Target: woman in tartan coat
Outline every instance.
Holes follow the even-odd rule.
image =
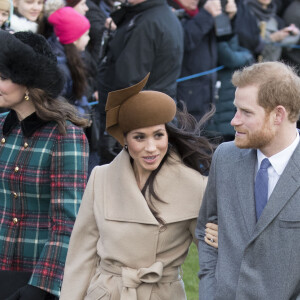
[[[62,76],[57,66],[56,59],[46,41],[42,36],[28,32],[18,32],[13,35],[1,30],[0,35],[1,46],[0,51],[0,107],[10,108],[9,114],[0,118],[0,246],[0,299],[19,299],[26,300],[55,299],[59,297],[66,255],[70,236],[86,183],[88,160],[88,143],[81,127],[86,126],[86,120],[78,117],[75,108],[63,100],[57,98],[63,86]]]

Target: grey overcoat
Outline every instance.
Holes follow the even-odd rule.
[[[222,144],[215,152],[206,191],[197,224],[196,237],[200,239],[199,245],[200,277],[200,294],[199,299],[214,300],[291,300],[300,299],[300,159],[300,146],[298,145],[273,191],[264,210],[256,224],[254,192],[254,184],[256,161],[256,150],[238,148],[231,142]],[[219,227],[219,250],[215,249],[206,245],[203,240],[205,223],[217,219]]]

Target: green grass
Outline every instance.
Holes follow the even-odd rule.
[[[198,286],[199,280],[197,275],[199,270],[198,255],[197,248],[193,242],[189,250],[189,253],[183,265],[183,280],[185,285],[185,289],[187,297],[188,300],[198,300]]]

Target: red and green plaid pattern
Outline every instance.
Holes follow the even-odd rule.
[[[33,273],[29,283],[53,294],[59,296],[65,261],[71,232],[80,205],[87,179],[88,155],[88,142],[82,130],[68,122],[67,136],[60,135],[56,124],[52,122],[47,123],[28,138],[24,137],[19,124],[7,136],[3,136],[2,131],[4,121],[3,117],[0,121],[0,131],[2,135],[0,139],[0,225],[0,270],[17,270],[28,271]]]

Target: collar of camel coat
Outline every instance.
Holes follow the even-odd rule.
[[[203,176],[198,172],[184,165],[179,157],[175,152],[171,152],[171,154],[157,175],[154,187],[157,193],[165,203],[154,200],[155,206],[159,209],[161,217],[168,223],[177,222],[190,219],[197,218],[202,200],[207,181],[207,177]],[[107,168],[107,172],[105,172],[104,210],[105,218],[109,220],[133,222],[145,224],[158,224],[157,220],[155,219],[138,187],[130,161],[129,155],[124,149]]]

